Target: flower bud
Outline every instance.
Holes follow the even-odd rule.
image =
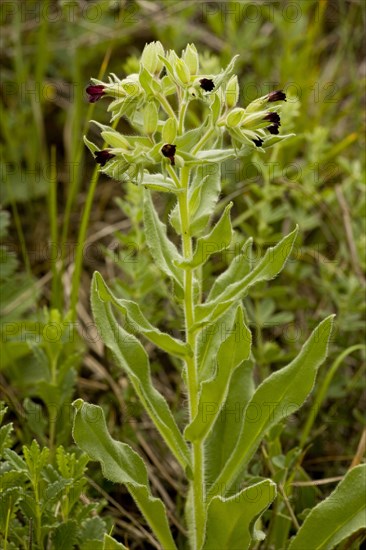
[[[144,132],[149,135],[154,134],[157,128],[158,122],[158,110],[156,105],[154,101],[150,101],[145,107],[144,112],[144,119],[143,117],[144,125]]]
[[[144,49],[141,56],[141,63],[146,70],[153,74],[158,74],[161,70],[163,66],[163,62],[159,59],[158,55],[164,56],[164,48],[160,42],[152,42],[145,45]]]
[[[213,91],[215,85],[212,79],[204,78],[203,78],[199,80],[200,86],[204,91],[209,92]]]
[[[175,159],[176,147],[174,144],[170,144],[168,143],[163,146],[161,150],[162,155],[170,160],[171,165],[175,166]]]
[[[191,75],[195,75],[198,73],[199,67],[199,59],[197,50],[194,44],[188,44],[186,48],[183,53],[182,58],[183,60],[186,64],[188,68]]]
[[[101,132],[101,136],[105,142],[109,145],[114,148],[126,149],[127,150],[131,147],[128,141],[123,135],[118,132],[114,130],[106,130]]]
[[[227,115],[226,120],[226,125],[229,127],[235,127],[240,125],[242,121],[245,114],[245,113],[244,109],[240,108],[235,108]]]
[[[177,133],[177,124],[176,119],[172,118],[169,118],[165,123],[163,128],[162,135],[162,141],[166,142],[167,143],[173,143],[176,137]]]
[[[86,88],[86,92],[88,95],[88,102],[93,103],[99,100],[99,99],[105,95],[105,86],[103,85],[90,85]]]
[[[176,58],[174,69],[175,69],[175,73],[177,77],[183,85],[189,84],[190,80],[190,72],[188,67],[186,63],[182,60],[178,58],[177,60]]]
[[[237,103],[239,96],[239,90],[238,79],[236,75],[233,75],[228,82],[226,87],[225,94],[225,102],[227,107],[230,108],[234,107]]]
[[[97,163],[101,165],[103,167],[110,160],[116,156],[109,151],[110,150],[104,149],[106,150],[96,151],[94,154]]]
[[[267,103],[272,102],[282,101],[286,101],[286,94],[281,90],[271,91],[270,93],[255,100],[249,104],[247,108],[246,107],[247,112],[255,112],[261,110]]]

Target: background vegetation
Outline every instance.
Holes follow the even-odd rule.
[[[81,140],[84,133],[96,139],[97,129],[88,123],[91,118],[108,123],[104,101],[88,105],[85,90],[91,76],[132,73],[145,43],[159,39],[167,49],[179,50],[194,41],[208,73],[240,53],[236,68],[243,91],[240,106],[274,89],[285,88],[289,97],[281,125],[297,135],[277,149],[225,165],[222,204],[234,199],[234,224],[239,242],[252,235],[259,255],[298,222],[301,232],[294,258],[275,282],[258,287],[245,302],[255,339],[256,375],[258,380],[293,357],[312,328],[330,312],[338,315],[328,362],[322,367],[314,396],[288,424],[275,428],[259,455],[253,473],[272,476],[284,485],[295,480],[288,498],[277,500],[274,510],[277,519],[263,548],[283,548],[277,523],[291,520],[291,510],[300,515],[328,494],[352,463],[362,456],[364,356],[365,272],[364,114],[362,93],[365,77],[363,38],[365,6],[362,0],[303,0],[279,2],[121,1],[14,0],[2,3],[2,134],[0,235],[2,239],[0,273],[2,351],[0,361],[1,400],[8,406],[0,439],[0,453],[18,469],[18,477],[2,481],[4,495],[0,503],[3,531],[12,526],[9,548],[27,548],[29,532],[34,533],[36,544],[46,535],[56,549],[61,547],[65,522],[79,548],[93,548],[114,525],[114,537],[132,548],[153,548],[153,542],[127,492],[103,480],[99,469],[76,450],[71,437],[71,403],[77,396],[104,407],[113,437],[130,442],[148,462],[153,490],[165,500],[177,534],[184,531],[183,521],[176,521],[185,493],[178,469],[161,444],[126,380],[115,368],[96,333],[89,308],[89,283],[95,268],[106,275],[117,293],[142,303],[147,319],[171,332],[181,330],[179,309],[166,306],[170,283],[158,277],[146,247],[141,220],[141,189],[97,176],[93,159]],[[181,399],[180,376],[174,365],[152,349],[155,381],[179,416]],[[231,250],[204,274],[208,281],[221,272],[236,250]],[[160,201],[162,216],[168,215],[171,203]]]

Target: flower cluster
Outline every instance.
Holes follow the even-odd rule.
[[[146,176],[155,164],[163,163],[168,171],[174,166],[195,165],[218,162],[244,154],[251,148],[265,148],[289,136],[279,135],[281,102],[286,101],[286,94],[281,90],[274,91],[253,101],[245,108],[237,106],[239,99],[239,87],[237,75],[233,74],[236,56],[226,68],[217,74],[201,74],[198,54],[194,45],[190,44],[184,49],[180,58],[173,50],[165,52],[161,42],[154,42],[146,45],[141,56],[139,73],[134,73],[121,80],[115,74],[111,74],[107,83],[94,79],[86,89],[90,102],[94,103],[105,97],[113,98],[108,107],[112,122],[124,117],[130,124],[133,135],[123,135],[111,127],[98,124],[101,128],[101,134],[107,145],[101,150],[87,139],[85,141],[103,172],[117,179],[129,178],[145,184]],[[190,102],[198,100],[205,104],[205,119],[198,125],[190,110]],[[232,148],[224,149],[216,148],[226,132],[231,138]],[[174,185],[174,179],[169,181]]]

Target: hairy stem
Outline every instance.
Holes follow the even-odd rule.
[[[189,408],[190,421],[195,417],[198,412],[198,378],[195,349],[196,345],[196,336],[192,329],[194,322],[194,284],[193,269],[188,268],[184,272],[184,304],[185,320],[186,338],[194,353],[192,357],[187,358],[186,364],[187,370],[187,377]],[[193,492],[194,526],[194,539],[193,546],[194,550],[198,550],[202,545],[204,538],[205,521],[204,492],[204,465],[203,448],[201,440],[193,443],[192,450],[193,478],[192,484]],[[192,241],[190,233],[190,227],[188,197],[188,188],[190,173],[189,168],[182,168],[181,173],[181,186],[184,190],[179,196],[179,205],[182,233],[182,245],[184,258],[187,259],[192,256]]]

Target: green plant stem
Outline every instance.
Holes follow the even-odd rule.
[[[7,550],[8,545],[7,545],[9,529],[10,522],[10,518],[12,513],[12,501],[10,498],[10,505],[7,512],[5,524],[4,541],[4,550]]]
[[[51,263],[52,277],[52,284],[51,303],[53,308],[62,309],[62,298],[60,292],[60,271],[58,267],[58,232],[57,221],[58,217],[57,206],[57,184],[56,149],[54,145],[51,146],[51,167],[50,184],[48,200],[51,241],[51,251],[55,251],[57,253],[52,255]]]
[[[171,118],[176,119],[176,115],[172,107],[169,102],[165,97],[164,95],[160,94],[158,95],[157,96],[157,100],[158,99],[162,107],[165,111]]]
[[[35,516],[36,525],[35,530],[37,543],[40,549],[41,547],[42,549],[42,529],[41,531],[42,523],[41,521],[42,515],[39,496],[39,482],[37,474],[33,480],[32,478],[33,488],[34,486],[35,500],[35,505],[36,518]]]
[[[180,112],[179,117],[178,131],[178,135],[182,135],[184,132],[184,125],[186,113],[188,106],[189,102],[185,96],[181,104]]]
[[[81,172],[80,168],[82,163],[83,157],[84,144],[82,139],[79,139],[74,158],[73,169],[71,172],[70,188],[68,193],[64,216],[64,220],[61,238],[61,251],[63,267],[62,272],[64,271],[65,266],[66,242],[69,230],[70,220],[72,209],[74,205],[74,201],[78,191],[80,182],[80,176]],[[98,80],[102,80],[107,68],[111,54],[112,48],[110,47],[107,51],[102,62],[98,76]],[[87,130],[89,123],[95,108],[95,103],[90,103],[86,115],[85,120],[87,121],[84,125],[82,134],[85,134]],[[78,105],[80,106],[80,101]]]
[[[73,272],[70,306],[72,321],[75,321],[77,317],[76,309],[78,298],[78,294],[80,286],[81,273],[83,258],[84,248],[90,215],[96,189],[99,178],[99,170],[98,165],[96,165],[91,180],[82,217],[76,249],[74,273]],[[112,128],[115,129],[119,122],[119,118],[113,122]],[[106,146],[105,142],[102,147],[102,148]]]
[[[184,306],[185,318],[186,338],[194,353],[192,357],[187,358],[186,362],[187,370],[187,380],[189,404],[189,415],[191,420],[195,417],[198,412],[198,377],[195,352],[196,342],[196,336],[192,328],[194,324],[194,278],[192,269],[185,269],[184,274]],[[193,496],[194,520],[194,538],[193,549],[198,550],[202,545],[204,540],[205,524],[206,520],[204,503],[205,499],[204,486],[204,464],[203,447],[201,441],[196,441],[192,446],[193,482],[192,480]],[[190,173],[189,168],[184,167],[181,171],[181,186],[183,191],[178,197],[182,232],[183,257],[188,260],[192,255],[192,240],[190,234],[190,227],[188,197],[188,188]]]
[[[195,147],[192,149],[191,154],[195,155],[197,152],[201,150],[203,146],[208,140],[212,135],[214,133],[215,129],[214,127],[210,127],[207,131],[201,138]]]

